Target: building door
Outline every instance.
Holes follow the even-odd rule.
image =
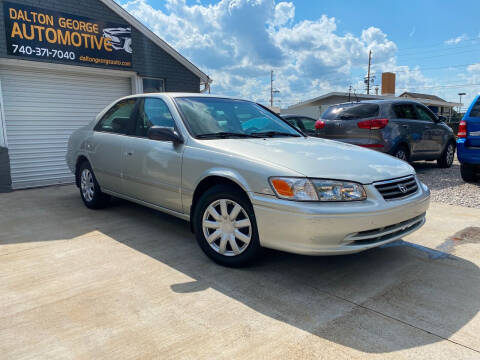
[[[0,79],[2,86],[5,121],[6,138],[8,142],[12,183],[13,189],[74,182],[74,178],[66,164],[65,157],[69,137],[74,130],[91,122],[103,108],[118,98],[132,93],[130,77],[122,77],[75,73],[63,70],[57,71],[6,66],[1,66],[0,71]]]

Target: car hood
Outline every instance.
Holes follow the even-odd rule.
[[[345,143],[311,137],[301,138],[277,138],[255,139],[233,139],[201,140],[203,145],[216,151],[224,152],[241,157],[256,159],[287,168],[307,177],[316,178],[324,178],[355,181],[365,184],[388,179],[414,174],[414,169],[407,163],[391,156],[376,151]],[[282,174],[271,174],[273,176]]]

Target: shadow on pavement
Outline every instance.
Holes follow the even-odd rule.
[[[476,316],[480,307],[480,269],[474,264],[464,259],[453,256],[432,258],[426,248],[410,246],[405,242],[354,255],[334,257],[305,257],[267,250],[263,259],[257,265],[243,269],[228,269],[215,264],[205,257],[197,245],[187,222],[128,202],[116,201],[110,208],[100,211],[85,210],[75,187],[61,187],[59,192],[54,188],[25,191],[8,194],[9,203],[0,197],[0,244],[74,238],[83,234],[96,230],[191,277],[194,281],[170,285],[176,293],[193,293],[212,288],[260,313],[336,343],[368,353],[391,352],[438,342],[457,333]],[[462,331],[459,343],[475,348],[477,334]]]

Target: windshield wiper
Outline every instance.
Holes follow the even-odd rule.
[[[207,133],[196,135],[196,138],[200,139],[217,138],[225,138],[232,137],[247,138],[252,137],[251,135],[243,133],[231,132],[218,132],[216,133]]]
[[[302,135],[290,133],[277,131],[266,131],[264,132],[255,132],[250,134],[251,136],[260,137],[269,137],[282,136],[295,137],[299,137]]]

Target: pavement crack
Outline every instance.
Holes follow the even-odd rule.
[[[310,287],[313,289],[340,300],[344,301],[364,310],[372,312],[378,315],[392,320],[398,322],[402,324],[421,331],[441,339],[460,346],[464,348],[468,349],[480,354],[480,351],[471,347],[467,345],[462,344],[454,340],[445,337],[430,331],[422,328],[400,319],[371,308],[356,302],[330,292],[313,287]]]

